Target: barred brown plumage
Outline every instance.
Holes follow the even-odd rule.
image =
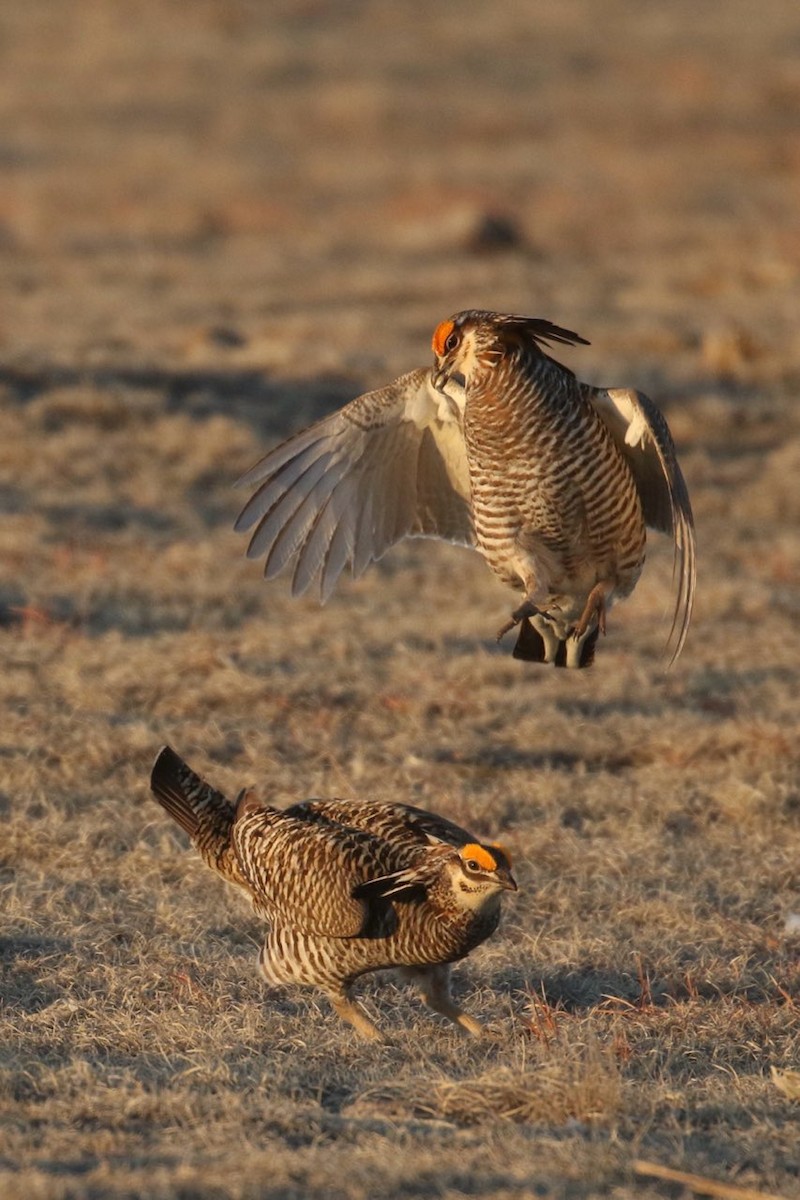
[[[293,562],[292,592],[299,595],[316,579],[324,603],[347,565],[356,576],[404,536],[434,536],[476,548],[501,580],[524,592],[524,600],[498,634],[520,625],[514,656],[569,667],[589,666],[609,607],[632,592],[644,565],[646,525],[672,535],[675,549],[675,609],[667,645],[673,662],[683,648],[691,617],[696,577],[694,524],[689,496],[666,421],[649,398],[633,390],[592,388],[542,350],[543,343],[583,344],[584,338],[541,319],[468,309],[439,324],[433,338],[434,368],[412,371],[380,390],[367,393],[276,447],[237,482],[255,489],[236,521],[237,530],[253,530],[247,555],[265,558],[264,576],[271,578]]]
[[[210,867],[248,892],[256,911],[268,921],[269,929],[260,957],[261,972],[272,985],[303,984],[321,987],[339,1014],[367,1038],[380,1038],[378,1030],[349,995],[355,978],[372,971],[398,966],[418,985],[424,1002],[474,1036],[481,1032],[480,1024],[456,1006],[450,994],[449,967],[494,933],[499,921],[501,892],[516,889],[507,853],[497,846],[480,843],[472,834],[440,816],[405,804],[375,801],[309,800],[281,810],[262,803],[251,791],[243,790],[234,805],[197,775],[170,747],[164,747],[155,760],[150,785],[157,800],[188,834]]]

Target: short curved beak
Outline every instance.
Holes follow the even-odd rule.
[[[503,889],[515,892],[518,891],[518,886],[510,870],[503,868],[499,868],[496,873],[498,881]]]
[[[441,366],[435,366],[432,371],[431,378],[431,383],[436,390],[443,393],[449,377],[446,371]]]
[[[441,366],[435,366],[432,371],[431,380],[433,387],[441,393],[446,394],[446,388],[447,384],[452,382],[461,388],[465,388],[465,377],[461,372],[449,370]]]

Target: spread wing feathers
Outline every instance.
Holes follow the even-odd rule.
[[[270,809],[251,809],[235,822],[232,841],[242,871],[253,893],[257,908],[270,920],[278,918],[298,930],[311,934],[335,937],[356,937],[368,926],[370,915],[364,885],[406,865],[401,860],[387,861],[385,844],[368,832],[330,824],[310,823]]]
[[[434,536],[465,545],[475,545],[466,451],[456,404],[432,387],[430,369],[417,369],[383,388],[360,396],[335,413],[278,445],[237,481],[237,486],[256,488],[235,522],[236,531],[253,530],[247,553],[249,558],[265,557],[264,576],[270,580],[293,561],[292,594],[299,595],[318,579],[322,603],[329,597],[342,571],[349,566],[356,577],[404,536]]]
[[[687,487],[677,459],[675,447],[665,418],[647,396],[632,389],[587,389],[588,397],[601,417],[632,470],[639,494],[646,525],[672,535],[674,543],[674,570],[675,604],[673,620],[666,648],[672,651],[670,662],[674,662],[683,648],[691,619],[696,581],[696,542],[693,516]]]

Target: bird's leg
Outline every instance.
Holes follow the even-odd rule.
[[[572,635],[575,640],[579,640],[588,632],[593,616],[597,616],[597,625],[601,633],[606,634],[606,596],[611,587],[608,582],[602,581],[595,584],[589,594],[582,615],[572,631]]]
[[[480,1023],[456,1005],[450,994],[450,968],[448,963],[426,968],[405,968],[403,973],[417,985],[422,1000],[428,1007],[442,1015],[454,1023],[464,1032],[473,1037],[482,1037],[483,1029]]]
[[[526,617],[530,617],[537,614],[539,610],[532,600],[526,598],[520,606],[512,612],[509,619],[499,630],[496,635],[498,642],[508,632],[523,621]]]
[[[373,1041],[385,1041],[384,1037],[379,1030],[358,1005],[349,996],[347,989],[343,988],[339,991],[329,991],[328,996],[333,1007],[339,1016],[354,1027],[361,1038]]]

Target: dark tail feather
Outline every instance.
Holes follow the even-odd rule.
[[[521,660],[535,662],[546,662],[546,650],[544,641],[542,637],[533,626],[528,618],[524,617],[520,623],[517,641],[513,650],[513,657]]]
[[[168,745],[159,752],[153,765],[150,781],[151,790],[161,806],[192,839],[196,837],[199,827],[198,801],[209,798],[214,791]],[[217,793],[222,804],[227,803],[221,794]]]

